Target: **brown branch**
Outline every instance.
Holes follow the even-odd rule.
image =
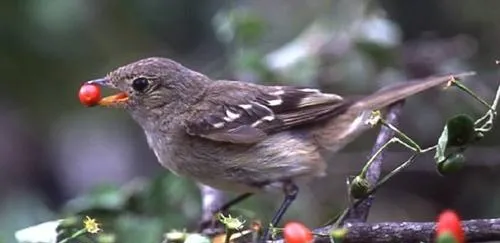
[[[432,242],[434,235],[434,222],[387,222],[383,223],[346,223],[345,228],[349,231],[342,242],[371,242],[375,243],[390,242]],[[500,218],[493,219],[479,219],[463,221],[464,230],[467,238],[467,242],[477,242],[496,241],[500,240]],[[328,236],[330,231],[329,227],[318,229],[314,232],[320,235],[315,240],[316,243],[331,242]]]
[[[408,243],[433,242],[435,231],[435,222],[383,222],[381,223],[346,223],[345,228],[347,232],[345,236],[342,240],[343,243],[376,243],[403,242]],[[494,218],[492,219],[478,219],[462,221],[463,226],[467,242],[479,242],[500,241],[500,218]],[[314,230],[315,235],[314,243],[332,243],[330,236],[330,226]],[[250,233],[234,241],[238,243],[247,243],[252,242]],[[271,241],[273,243],[284,243],[283,239]]]

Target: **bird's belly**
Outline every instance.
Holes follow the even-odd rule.
[[[268,187],[276,182],[324,175],[325,165],[314,144],[308,140],[292,136],[288,133],[278,133],[259,143],[252,145],[231,144],[212,141],[202,138],[189,136],[184,139],[175,141],[184,141],[183,143],[171,144],[168,149],[163,149],[164,153],[156,153],[159,160],[162,165],[178,175],[189,177],[202,183],[222,190],[240,192],[254,192]]]

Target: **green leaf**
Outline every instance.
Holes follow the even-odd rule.
[[[434,157],[436,161],[438,164],[446,159],[446,157],[445,152],[447,147],[448,141],[448,126],[445,126],[438,140],[437,146],[436,148],[436,152]]]

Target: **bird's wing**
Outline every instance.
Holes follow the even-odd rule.
[[[187,133],[194,136],[199,136],[217,141],[249,144],[259,142],[271,134],[296,126],[319,120],[342,111],[345,103],[343,98],[337,95],[322,93],[316,89],[281,86],[262,86],[245,83],[226,81],[217,81],[207,90],[206,97],[202,102],[206,103],[198,107],[202,107],[189,118],[185,123]]]
[[[315,122],[342,114],[348,109],[354,112],[358,111],[380,109],[392,103],[428,89],[450,82],[452,76],[442,76],[407,82],[395,85],[360,99],[351,99],[347,100],[338,95],[322,93],[316,89],[281,86],[263,86],[240,82],[218,81],[208,88],[203,100],[204,104],[199,105],[197,110],[185,123],[187,133],[195,136],[199,136],[218,141],[237,143],[255,143],[265,138],[270,134],[285,130],[291,127],[307,124],[313,121]],[[475,74],[472,72],[453,75],[454,78],[462,78]]]

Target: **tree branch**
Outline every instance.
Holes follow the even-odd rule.
[[[401,242],[410,243],[433,242],[435,234],[435,222],[384,222],[380,223],[346,223],[344,228],[348,230],[342,241],[344,243],[378,243]],[[492,219],[478,219],[462,221],[463,226],[467,242],[483,242],[496,241],[500,240],[500,218],[494,218]],[[315,235],[314,243],[332,243],[329,235],[331,230],[329,226],[314,230]],[[240,238],[236,242],[251,242],[251,235]],[[272,243],[284,243],[283,239],[272,241]]]
[[[376,243],[389,242],[403,242],[407,243],[414,242],[433,242],[435,222],[385,222],[383,223],[347,223],[344,227],[349,231],[342,242],[346,243],[351,242],[372,242]],[[500,218],[493,219],[479,219],[463,221],[464,230],[467,238],[467,242],[482,242],[500,240]],[[325,227],[313,231],[324,236],[316,236],[315,243],[331,242],[328,236],[330,231],[330,227]]]

